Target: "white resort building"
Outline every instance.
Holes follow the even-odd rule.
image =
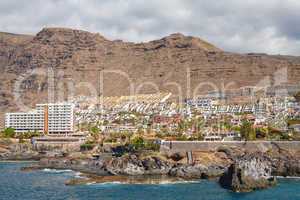
[[[36,131],[38,132],[42,132],[46,134],[64,134],[73,133],[74,121],[74,116],[73,112],[74,108],[74,104],[68,103],[50,103],[48,104],[37,104],[35,109],[29,112],[6,113],[5,118],[5,128],[9,127],[14,128],[16,132],[23,133],[30,131],[32,132]]]

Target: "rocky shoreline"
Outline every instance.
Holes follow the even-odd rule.
[[[146,183],[154,180],[165,179],[169,181],[184,180],[214,179],[218,181],[222,187],[237,192],[249,192],[254,190],[267,188],[276,185],[276,176],[288,177],[286,176],[300,177],[300,152],[293,152],[284,150],[279,148],[275,150],[262,152],[261,150],[249,152],[245,149],[224,146],[215,152],[199,153],[197,159],[192,164],[188,164],[185,153],[178,152],[167,155],[158,153],[146,155],[139,153],[132,153],[126,154],[120,157],[110,157],[100,156],[96,158],[89,156],[78,157],[69,154],[45,155],[41,155],[28,147],[24,148],[14,147],[10,150],[0,153],[0,160],[38,160],[38,162],[33,164],[32,167],[28,167],[22,170],[45,169],[45,168],[56,169],[68,169],[80,172],[86,174],[87,179],[71,180],[68,185],[84,183],[89,181],[98,182],[108,182],[109,180],[130,183],[137,182]]]
[[[81,174],[79,178],[75,178],[68,180],[65,184],[70,186],[77,185],[83,185],[101,183],[99,184],[108,183],[130,184],[163,184],[178,183],[193,182],[198,181],[200,180],[194,179],[190,179],[188,180],[177,177],[174,177],[162,175],[156,175],[134,176],[127,176],[113,175],[99,176],[92,174]]]
[[[87,173],[89,178],[85,180],[81,179],[69,182],[68,185],[91,182],[107,182],[110,180],[128,183],[139,182],[143,183],[154,177],[163,177],[171,181],[182,180],[214,179],[219,180],[220,185],[225,188],[237,192],[249,192],[254,190],[267,188],[276,185],[276,176],[300,176],[300,162],[296,160],[296,157],[282,158],[281,156],[277,157],[270,156],[268,153],[255,152],[244,154],[235,158],[227,158],[234,160],[228,165],[223,165],[215,164],[210,165],[198,164],[187,164],[166,160],[159,157],[153,156],[142,158],[134,154],[106,160],[102,159],[93,160],[89,159],[57,158],[45,158],[41,159],[36,168],[69,169],[83,173]],[[277,163],[281,163],[279,166]]]

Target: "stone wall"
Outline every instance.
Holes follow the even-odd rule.
[[[177,152],[200,151],[216,151],[219,147],[226,146],[236,147],[240,148],[244,148],[248,150],[249,151],[255,151],[259,150],[260,151],[265,152],[272,149],[273,148],[279,148],[284,149],[290,151],[300,151],[300,141],[250,141],[246,142],[242,141],[222,141],[218,142],[204,141],[162,141],[162,143],[160,149],[161,152]]]
[[[63,151],[71,152],[74,151],[80,151],[80,147],[81,143],[36,143],[38,144],[34,144],[34,149],[38,151],[56,151],[54,150]]]

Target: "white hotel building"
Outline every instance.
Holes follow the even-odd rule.
[[[15,129],[16,132],[23,133],[30,131],[36,131],[47,134],[66,134],[74,132],[74,104],[68,103],[52,103],[50,104],[37,104],[35,110],[25,113],[26,112],[10,113],[6,113],[5,120],[5,126],[6,128],[10,127]]]

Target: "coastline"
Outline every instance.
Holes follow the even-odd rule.
[[[39,170],[47,172],[55,171],[55,173],[70,171],[74,172],[76,174],[74,178],[72,178],[65,182],[65,185],[71,186],[78,185],[87,185],[93,183],[95,184],[100,183],[110,183],[131,184],[166,184],[185,183],[198,182],[202,179],[184,178],[176,177],[168,175],[144,175],[146,176],[140,175],[135,176],[121,175],[113,175],[109,174],[105,175],[100,175],[93,173],[85,171],[75,170],[71,168],[52,168],[39,166],[35,165],[36,166],[29,166],[23,167],[19,170],[23,172],[37,171]],[[32,162],[28,161],[22,162],[16,162],[10,161],[6,163],[34,163],[36,164],[39,162]],[[1,161],[3,164],[7,161]],[[217,179],[208,179],[213,180],[217,181]]]
[[[267,188],[275,186],[277,177],[300,177],[300,151],[293,151],[284,149],[273,143],[267,146],[260,145],[261,149],[250,149],[239,147],[222,145],[213,151],[201,152],[193,152],[193,158],[192,162],[189,161],[186,152],[175,152],[169,151],[144,153],[140,152],[127,153],[120,156],[112,156],[108,157],[102,154],[95,158],[89,153],[76,152],[72,153],[65,153],[53,154],[50,150],[49,154],[41,154],[33,149],[29,148],[26,151],[15,147],[0,156],[0,162],[19,162],[32,163],[31,167],[24,167],[23,171],[46,169],[67,170],[72,170],[86,175],[91,181],[74,180],[72,184],[76,184],[82,182],[106,182],[110,180],[128,182],[126,183],[141,182],[146,182],[145,177],[152,177],[149,179],[159,176],[172,181],[181,180],[187,180],[216,179],[222,187],[235,192],[249,192],[254,190]]]
[[[65,185],[70,186],[82,185],[101,184],[108,184],[112,183],[125,184],[143,184],[152,185],[171,184],[190,183],[199,182],[204,179],[186,179],[178,177],[174,177],[166,175],[153,175],[141,176],[107,175],[101,176],[93,173],[89,173],[66,168],[53,168],[37,167],[27,166],[21,168],[21,171],[24,172],[39,170],[51,173],[52,170],[57,170],[55,173],[70,171],[74,172],[74,177],[69,179],[65,183]],[[17,161],[11,160],[1,160],[0,163],[22,163],[37,164],[37,161],[32,161],[26,160],[22,161],[18,160]],[[288,176],[286,177],[280,176],[276,176],[277,179],[286,180],[295,179],[300,180],[300,176],[296,177],[292,177]],[[218,177],[213,179],[208,179],[209,181],[213,181],[218,182]]]
[[[65,185],[68,180],[81,176],[82,174],[68,170],[49,170],[35,171],[28,173],[20,172],[18,169],[23,166],[28,166],[28,164],[10,163],[1,166],[2,172],[0,178],[1,185],[19,189],[20,193],[11,195],[3,186],[1,192],[5,199],[45,199],[50,196],[55,199],[68,199],[72,195],[77,194],[75,199],[87,199],[91,200],[96,199],[143,199],[147,200],[156,199],[194,199],[196,196],[198,199],[219,200],[231,200],[241,198],[246,195],[251,199],[280,199],[284,200],[297,199],[298,190],[300,182],[296,180],[287,180],[283,179],[279,181],[278,187],[266,190],[255,191],[248,194],[236,193],[221,188],[216,180],[176,181],[161,180],[160,182],[144,183],[135,183],[121,182],[117,180],[112,180],[103,183],[90,180],[86,183],[79,185]],[[39,194],[33,193],[37,190],[42,192]],[[284,192],[293,192],[286,195]]]
[[[115,183],[124,184],[144,184],[151,185],[168,184],[185,183],[198,182],[202,180],[200,179],[184,179],[176,177],[166,176],[118,176],[114,175],[108,176],[99,176],[91,174],[81,173],[78,178],[73,178],[64,183],[69,186],[80,185],[87,185],[92,183],[95,184]]]
[[[26,172],[34,170],[39,170],[47,172],[51,172],[53,169],[57,173],[71,171],[75,173],[75,177],[68,179],[65,183],[65,185],[70,186],[82,185],[99,184],[108,184],[112,183],[125,184],[140,184],[155,185],[168,184],[191,183],[195,183],[204,180],[200,178],[196,179],[191,178],[187,179],[178,177],[174,177],[167,175],[156,175],[136,176],[114,175],[97,175],[97,174],[78,171],[71,169],[63,168],[57,169],[59,168],[30,167],[26,167],[21,169],[21,171]],[[294,177],[289,176],[283,177],[285,176],[276,176],[276,179],[281,180],[300,180],[300,176],[292,176]],[[36,162],[32,162],[28,161],[20,162],[8,161],[8,163],[38,163]],[[205,180],[219,182],[218,178],[211,178]],[[4,163],[7,161],[0,161],[0,163]]]

